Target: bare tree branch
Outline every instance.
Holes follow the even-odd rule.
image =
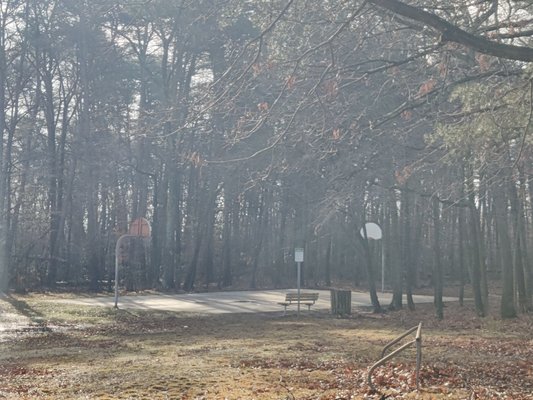
[[[368,2],[390,11],[394,13],[423,23],[433,28],[441,33],[441,40],[458,43],[466,46],[482,53],[506,59],[528,62],[533,62],[533,48],[505,44],[492,41],[480,36],[475,35],[464,30],[435,15],[417,7],[409,5],[397,0],[368,0]]]

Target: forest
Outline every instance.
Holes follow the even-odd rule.
[[[2,0],[0,10],[0,291],[72,290],[109,291],[114,285],[115,243],[135,218],[144,217],[152,223],[151,239],[132,238],[121,251],[121,287],[133,291],[147,290],[180,291],[295,286],[294,247],[305,248],[303,279],[306,287],[346,285],[370,289],[374,310],[402,308],[402,294],[413,309],[412,292],[422,287],[433,289],[437,316],[443,317],[442,291],[452,286],[462,301],[466,290],[480,316],[486,315],[490,295],[499,295],[502,318],[533,310],[533,66],[533,5],[531,1],[471,0],[349,0]],[[360,231],[367,221],[378,223],[384,232],[382,241],[365,240]],[[378,294],[383,262],[386,288],[394,293],[392,304],[380,304]]]

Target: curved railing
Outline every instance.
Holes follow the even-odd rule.
[[[418,325],[410,329],[386,345],[383,349],[381,355],[381,359],[374,364],[370,369],[368,373],[368,384],[372,390],[378,392],[378,391],[372,381],[372,374],[374,370],[385,363],[392,358],[406,349],[414,345],[416,348],[416,386],[419,391],[419,375],[422,357],[422,332],[421,334],[422,323],[419,323]],[[416,331],[415,339],[405,344],[388,354],[386,354],[390,348],[415,331]]]

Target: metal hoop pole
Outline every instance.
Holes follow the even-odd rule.
[[[117,239],[117,240],[115,248],[115,285],[114,290],[115,288],[115,293],[114,308],[118,310],[118,299],[119,295],[118,291],[119,271],[119,267],[120,259],[119,261],[120,247],[123,240],[123,239],[132,237],[136,237],[136,235],[129,234],[125,234],[121,236]]]

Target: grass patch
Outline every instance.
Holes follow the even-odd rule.
[[[512,321],[503,321],[494,317],[479,319],[469,306],[448,305],[444,322],[434,319],[432,306],[419,306],[415,312],[403,311],[381,315],[362,313],[347,319],[337,319],[320,312],[306,313],[300,319],[280,314],[246,314],[196,315],[166,312],[116,310],[96,307],[75,306],[50,302],[50,296],[34,295],[0,299],[0,321],[6,328],[0,332],[0,398],[17,399],[253,399],[378,399],[381,395],[369,393],[366,383],[366,374],[370,365],[377,360],[383,345],[422,320],[424,328],[424,353],[420,392],[416,392],[414,382],[414,351],[410,350],[376,371],[374,380],[389,398],[444,399],[531,399],[533,391],[533,319],[528,315]]]

